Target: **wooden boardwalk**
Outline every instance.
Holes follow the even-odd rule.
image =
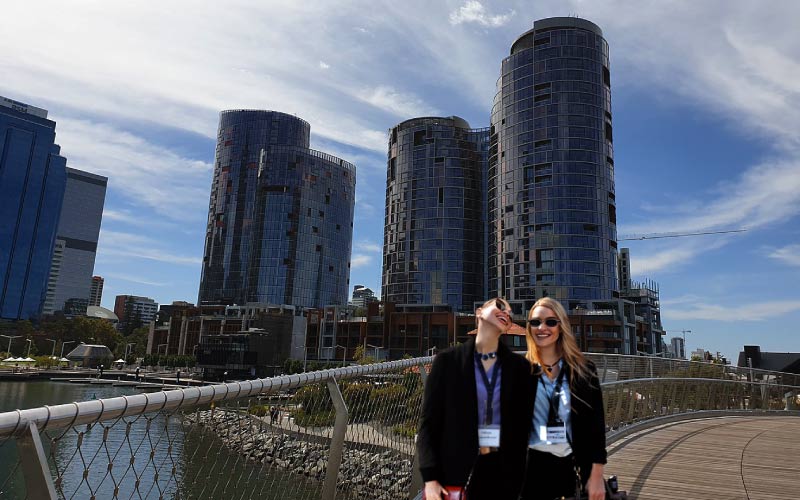
[[[723,417],[667,424],[632,435],[609,446],[609,462],[606,468],[606,475],[616,474],[619,478],[620,488],[628,491],[632,499],[780,499],[793,500],[800,499],[800,417]]]

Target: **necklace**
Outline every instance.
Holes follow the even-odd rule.
[[[476,358],[478,358],[484,361],[486,361],[490,359],[493,359],[497,357],[497,352],[480,353],[476,351],[475,354]]]
[[[548,373],[552,373],[553,369],[557,366],[561,359],[561,357],[552,364],[547,364],[543,362],[542,363]]]

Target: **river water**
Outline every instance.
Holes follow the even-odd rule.
[[[267,469],[243,460],[238,454],[222,445],[221,440],[212,433],[196,431],[179,418],[160,415],[149,419],[135,419],[126,432],[125,422],[115,422],[106,435],[99,426],[78,436],[85,428],[43,434],[42,441],[49,455],[51,439],[59,437],[54,454],[62,477],[60,494],[68,498],[89,498],[92,490],[97,499],[124,498],[163,498],[167,499],[200,498],[222,498],[229,500],[240,498],[284,498],[290,500],[318,498],[321,486],[284,470]],[[54,381],[0,381],[0,412],[135,394],[141,391],[134,388],[105,385],[88,385]],[[17,450],[14,440],[0,441],[0,499],[26,498],[21,472],[11,473],[18,461]],[[106,470],[112,462],[115,480],[110,480]],[[82,453],[76,453],[80,439]],[[83,471],[89,470],[88,484]],[[56,465],[51,461],[51,474]]]

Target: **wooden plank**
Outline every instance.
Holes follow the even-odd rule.
[[[627,490],[632,498],[645,499],[683,498],[760,499],[793,499],[800,498],[800,433],[800,417],[725,417],[668,424],[633,435],[609,447],[609,462],[606,468],[606,475],[616,474],[621,488]]]

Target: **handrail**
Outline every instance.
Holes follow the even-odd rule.
[[[243,398],[261,394],[267,394],[295,388],[307,384],[352,378],[420,365],[432,361],[432,356],[364,365],[352,366],[276,377],[188,388],[87,401],[0,413],[0,438],[22,435],[27,431],[30,423],[34,423],[39,431],[68,427],[147,413],[155,411],[192,407],[210,403]]]

